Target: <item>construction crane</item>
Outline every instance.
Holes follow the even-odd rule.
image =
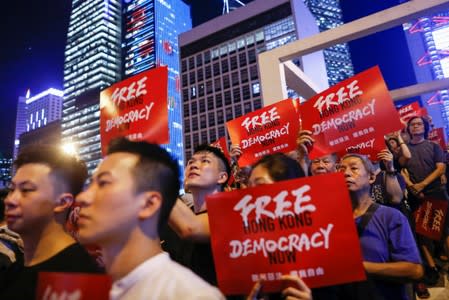
[[[237,8],[238,5],[243,6],[246,4],[238,0],[230,0],[232,1],[227,0],[223,0],[223,8],[222,13],[223,15],[228,13],[233,10]],[[231,2],[231,7],[230,5]]]

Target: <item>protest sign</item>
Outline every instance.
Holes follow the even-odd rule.
[[[445,152],[447,148],[447,147],[445,139],[444,130],[443,128],[434,128],[429,132],[428,139],[440,145]]]
[[[37,296],[37,300],[65,299],[88,300],[92,299],[101,300],[108,300],[112,282],[110,277],[106,275],[93,274],[75,273],[45,272],[40,272],[38,276]]]
[[[146,71],[115,84],[100,92],[100,129],[102,153],[105,154],[107,146],[112,139],[123,136],[131,140],[144,141],[160,144],[165,144],[169,142],[168,114],[167,99],[168,92],[167,88],[168,72],[167,67],[159,67],[151,70]]]
[[[285,153],[296,149],[296,138],[299,128],[299,118],[297,110],[297,100],[286,99],[271,105],[237,118],[226,123],[232,143],[240,146],[243,153],[239,160],[239,166],[242,167],[249,165],[266,155],[281,152]]]
[[[434,240],[440,240],[444,230],[444,225],[447,211],[448,203],[446,200],[440,200],[425,198],[422,203],[418,209],[414,214],[415,217],[416,231],[419,234],[427,237]]]
[[[217,148],[221,150],[226,158],[230,164],[231,166],[231,159],[230,154],[227,148],[226,138],[224,137],[222,137],[210,144],[212,146]],[[228,177],[227,185],[229,185],[229,186],[233,184],[235,179],[233,174],[231,171],[231,174],[229,178]]]
[[[406,125],[409,119],[415,116],[426,116],[428,111],[424,108],[420,107],[420,103],[416,101],[398,108],[397,109],[400,116],[400,119],[403,124]]]
[[[380,137],[388,133],[399,130],[403,127],[378,67],[373,67],[342,82],[311,98],[301,105],[300,109],[303,129],[311,130],[315,143],[309,155],[312,159],[327,154],[345,152],[349,150],[362,154],[369,154],[372,158],[381,150],[386,147],[384,142],[380,143]],[[377,139],[378,143],[370,142],[373,138]],[[372,144],[374,147],[365,147]]]
[[[222,137],[220,138],[214,142],[210,144],[210,145],[219,149],[220,149],[228,160],[229,162],[230,160],[230,156],[229,152],[227,148],[226,138],[224,137]]]
[[[281,274],[288,274],[300,276],[310,288],[361,280],[365,278],[360,247],[352,212],[351,203],[342,173],[335,173],[287,181],[275,184],[261,185],[256,187],[211,195],[207,199],[212,248],[219,286],[225,294],[246,294],[254,283],[260,279],[273,283],[280,278]],[[351,255],[347,255],[349,248]]]

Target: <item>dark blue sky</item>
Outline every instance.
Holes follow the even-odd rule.
[[[0,51],[0,152],[9,157],[12,148],[15,126],[16,106],[18,97],[24,95],[29,87],[33,95],[51,87],[62,89],[64,54],[65,42],[72,0],[40,0],[36,1],[24,0],[15,0],[13,1],[4,1],[0,14],[1,23],[0,30],[3,42]],[[194,26],[222,14],[222,0],[183,0],[192,5],[192,18]],[[358,43],[352,46],[356,50],[351,53],[356,64],[356,73],[376,63],[373,59],[374,53],[368,52],[363,43]],[[400,0],[381,0],[385,4],[380,5],[378,0],[354,1],[341,1],[349,15],[354,15],[355,10],[366,10],[367,5],[381,6],[397,4]],[[399,77],[392,74],[391,78],[392,84],[391,88],[400,86],[405,84],[392,82]],[[405,49],[397,49],[400,53],[392,56],[391,61],[396,62]],[[376,54],[385,53],[389,51],[377,51],[377,48],[368,43],[370,49],[376,49]],[[360,1],[360,7],[354,8],[353,4]],[[386,63],[381,69],[386,68],[390,65]],[[381,43],[385,44],[385,40],[380,38]],[[392,40],[396,38],[393,33]],[[245,4],[252,0],[246,0]],[[386,78],[388,84],[390,79]]]
[[[36,1],[24,0],[16,0],[12,1],[4,1],[0,15],[2,21],[1,34],[3,43],[0,49],[0,150],[3,155],[11,155],[15,124],[16,108],[18,96],[24,96],[30,87],[32,95],[52,87],[62,89],[64,54],[65,42],[71,8],[71,0],[40,0]],[[211,18],[221,14],[222,4],[221,0],[186,0],[185,2],[192,3],[192,17],[194,24],[199,24]]]

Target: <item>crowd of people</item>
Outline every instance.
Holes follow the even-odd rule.
[[[264,156],[250,168],[239,169],[238,160],[243,151],[236,145],[232,145],[230,162],[219,148],[208,145],[198,145],[185,167],[183,187],[187,193],[180,196],[179,166],[169,153],[157,145],[118,138],[109,145],[107,154],[86,184],[87,172],[84,163],[77,158],[64,153],[54,146],[32,146],[20,153],[15,163],[16,172],[4,199],[4,223],[0,230],[0,299],[35,299],[39,271],[65,272],[106,273],[113,279],[109,299],[225,299],[218,287],[210,240],[209,217],[207,213],[206,197],[212,194],[261,185],[277,183],[287,180],[336,172],[343,173],[349,194],[363,258],[363,266],[367,275],[367,281],[310,289],[301,278],[287,274],[281,277],[286,287],[276,293],[264,294],[264,282],[260,281],[245,295],[232,295],[231,299],[414,299],[415,293],[421,298],[429,298],[426,284],[434,284],[440,275],[439,262],[447,260],[449,241],[449,222],[446,217],[443,236],[439,242],[416,233],[413,214],[427,198],[447,201],[446,153],[439,145],[428,140],[429,122],[425,117],[412,117],[403,132],[392,133],[386,137],[386,146],[371,162],[365,155],[350,153],[339,157],[334,153],[318,158],[309,159],[309,151],[315,143],[311,131],[302,130],[298,133],[297,150],[287,154],[278,153]],[[103,264],[99,264],[85,249],[84,245],[95,245],[101,249]],[[68,233],[67,226],[75,204],[78,208],[75,234]]]

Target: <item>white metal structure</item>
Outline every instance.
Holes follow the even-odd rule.
[[[339,43],[343,43],[400,25],[405,22],[424,15],[430,15],[441,10],[449,8],[449,0],[412,0],[407,2],[351,22],[330,30],[308,37],[299,40],[275,49],[259,54],[258,59],[261,86],[264,105],[268,105],[287,98],[287,87],[291,88],[304,98],[309,98],[323,90],[311,80],[309,75],[291,62],[292,59],[303,56]],[[449,79],[437,80],[423,84],[419,84],[391,91],[392,99],[397,100],[419,95],[426,92],[449,88]]]
[[[223,0],[223,8],[222,13],[223,15],[228,13],[231,12],[229,11],[236,8],[236,7],[231,6],[231,10],[230,7],[229,4],[229,0]],[[238,0],[231,0],[231,1],[236,3],[240,5],[240,6],[244,6],[246,5],[242,2]]]

